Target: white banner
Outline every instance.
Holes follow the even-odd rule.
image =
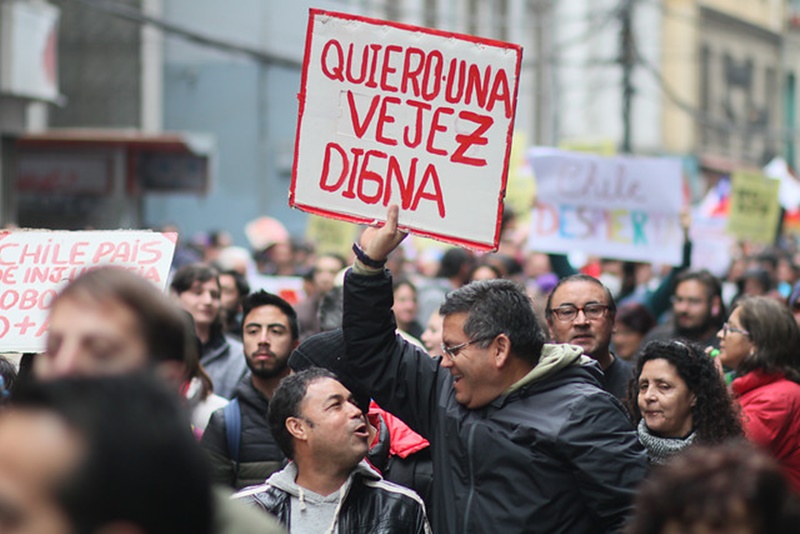
[[[165,289],[178,234],[143,231],[58,231],[18,230],[14,231],[0,231],[0,352],[42,352],[45,348],[48,309],[52,300],[69,281],[96,266],[109,265],[135,272],[161,289]]]
[[[567,253],[576,250],[593,255],[624,260],[680,264],[683,240],[679,220],[682,203],[682,174],[680,160],[664,158],[604,157],[569,152],[548,148],[533,148],[528,155],[534,170],[537,187],[537,201],[532,213],[528,247],[533,250],[557,253]]]
[[[311,9],[299,102],[300,106],[290,205],[312,213],[361,223],[384,219],[388,203],[400,204],[400,226],[418,234],[485,251],[497,248],[516,100],[521,48],[516,45],[344,14]]]

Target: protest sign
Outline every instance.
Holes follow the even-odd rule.
[[[317,254],[333,253],[348,259],[352,253],[352,243],[357,234],[354,226],[341,221],[312,215],[308,219],[305,236],[311,243],[315,243]]]
[[[682,205],[681,166],[680,160],[664,158],[604,157],[567,152],[549,148],[533,148],[529,152],[537,185],[537,200],[532,213],[528,245],[531,250],[559,253],[566,253],[577,250],[589,254],[624,260],[653,262],[677,265],[681,260],[683,238],[679,220]]]
[[[253,273],[248,276],[248,282],[252,292],[263,290],[281,297],[292,305],[299,304],[306,296],[304,289],[303,278],[299,276],[273,276]]]
[[[774,242],[780,213],[778,194],[780,186],[780,180],[769,178],[759,173],[739,170],[733,173],[731,180],[731,189],[728,225],[728,232],[732,234],[739,239],[760,243],[770,244]]]
[[[47,322],[47,311],[52,300],[64,285],[90,269],[102,265],[110,265],[131,271],[154,283],[161,289],[165,288],[178,234],[143,231],[84,231],[78,232],[34,230],[0,231],[0,352],[43,352],[45,345]]]
[[[415,233],[480,250],[492,250],[497,248],[516,102],[522,48],[516,45],[362,17],[311,9],[309,21],[301,87],[290,205],[308,212],[354,222],[369,222],[385,218],[386,206],[393,202],[400,206],[400,226]]]

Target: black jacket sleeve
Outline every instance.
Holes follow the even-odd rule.
[[[621,530],[632,511],[632,502],[637,488],[647,473],[648,467],[647,455],[631,428],[631,424],[622,406],[603,391],[588,396],[573,406],[570,416],[560,431],[557,444],[574,469],[576,481],[584,502],[598,520],[603,532],[615,532]]]
[[[362,275],[354,273],[351,269],[345,276],[343,329],[346,348],[346,369],[349,375],[374,397],[380,406],[401,419],[418,433],[427,438],[431,435],[436,403],[443,383],[447,379],[446,372],[440,369],[438,359],[431,358],[426,352],[407,342],[396,334],[396,326],[392,310],[393,299],[391,275],[386,271],[377,275]]]

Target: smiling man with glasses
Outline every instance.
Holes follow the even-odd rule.
[[[621,529],[631,509],[631,499],[648,466],[646,457],[622,405],[601,388],[602,375],[597,364],[577,346],[545,344],[545,333],[523,288],[506,279],[473,282],[448,294],[440,309],[443,320],[443,357],[434,358],[396,336],[392,311],[392,281],[382,263],[405,236],[397,228],[398,208],[391,206],[385,227],[368,229],[355,250],[358,259],[344,280],[344,330],[347,372],[384,407],[430,441],[434,475],[432,518],[436,533],[463,532],[615,532]],[[582,304],[578,316],[598,314],[600,309]]]
[[[586,355],[597,361],[603,372],[602,386],[619,399],[626,399],[627,387],[633,371],[630,364],[615,356],[610,349],[616,314],[616,306],[610,291],[596,278],[581,273],[562,279],[548,296],[545,313],[551,337],[554,343],[567,343],[581,347]]]

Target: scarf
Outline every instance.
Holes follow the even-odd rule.
[[[637,429],[638,438],[647,451],[651,464],[663,464],[673,455],[684,449],[693,443],[696,437],[694,432],[690,433],[686,438],[663,438],[652,434],[646,425],[644,419],[640,419]]]

